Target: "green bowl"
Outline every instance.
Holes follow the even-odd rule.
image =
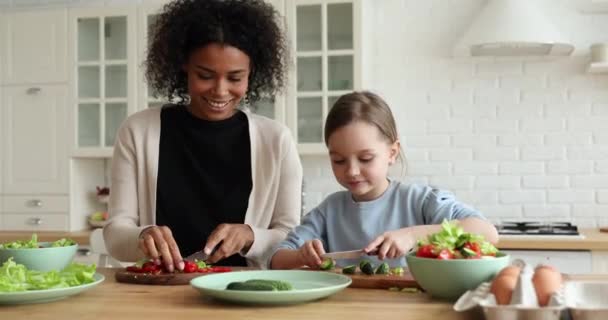
[[[30,270],[46,271],[55,270],[61,270],[68,266],[71,262],[76,253],[78,248],[77,244],[71,246],[59,247],[50,247],[51,242],[39,242],[38,245],[42,248],[32,248],[10,249],[4,248],[0,249],[0,265],[5,262],[6,262],[11,256],[16,263],[25,265]]]
[[[498,272],[509,264],[510,256],[499,252],[495,258],[473,259],[463,259],[443,260],[437,259],[416,257],[414,252],[406,255],[406,260],[409,269],[417,283],[428,293],[434,297],[454,301],[468,290],[476,288],[479,284],[491,280]]]

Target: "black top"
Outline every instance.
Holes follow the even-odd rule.
[[[203,249],[207,238],[220,223],[243,223],[252,186],[250,138],[247,117],[243,112],[239,111],[229,119],[218,121],[208,121],[195,117],[183,106],[166,105],[161,112],[161,128],[157,187],[156,214],[157,225],[167,225],[171,230],[183,257]],[[219,265],[246,266],[246,260],[238,253],[217,263]]]

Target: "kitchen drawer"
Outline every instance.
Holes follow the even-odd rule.
[[[24,196],[4,196],[2,211],[4,212],[17,213],[46,213],[51,212],[66,213],[68,212],[69,204],[68,196],[30,195]]]
[[[5,213],[0,214],[1,223],[0,224],[2,230],[13,231],[64,231],[69,230],[69,219],[67,214],[63,213]]]

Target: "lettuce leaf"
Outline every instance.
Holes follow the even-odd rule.
[[[444,220],[441,225],[441,230],[438,232],[427,236],[427,239],[419,240],[418,243],[418,247],[429,244],[433,245],[434,251],[438,252],[444,249],[447,249],[454,253],[459,253],[465,257],[475,255],[470,249],[464,248],[466,243],[475,243],[479,244],[482,255],[494,255],[499,251],[490,242],[486,241],[482,235],[478,235],[465,232],[455,221]]]
[[[15,263],[12,257],[0,267],[0,292],[9,292],[33,290],[44,290],[48,289],[72,287],[94,282],[94,276],[96,269],[96,264],[88,265],[73,263],[61,271],[49,271],[45,272],[32,270],[29,270],[23,265]]]
[[[0,244],[0,249],[19,249],[36,248],[40,248],[39,244],[37,240],[37,234],[34,233],[29,241],[19,240],[3,244]],[[76,244],[76,242],[69,238],[62,238],[51,243],[49,247],[58,247],[71,246]]]

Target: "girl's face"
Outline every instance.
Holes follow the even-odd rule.
[[[206,120],[217,121],[229,118],[235,113],[235,109],[247,92],[250,69],[250,59],[244,52],[232,46],[213,43],[197,49],[190,55],[188,63],[184,66],[184,70],[187,74],[188,86],[188,92],[191,98],[190,109],[194,115]]]
[[[399,142],[389,143],[376,127],[361,121],[356,121],[336,130],[328,139],[328,145],[333,172],[338,182],[352,193],[355,201],[368,201],[378,198],[389,187],[387,178],[389,166],[395,162],[399,148]]]

